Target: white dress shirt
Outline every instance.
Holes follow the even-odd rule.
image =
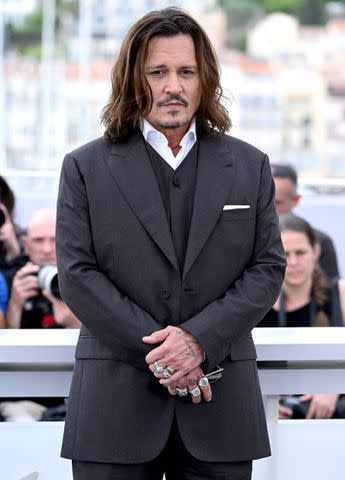
[[[196,132],[196,126],[195,119],[192,120],[190,127],[187,133],[185,134],[180,143],[181,149],[175,157],[168,145],[168,140],[163,134],[155,129],[146,119],[142,119],[140,123],[140,128],[145,139],[168,164],[175,170],[182,162],[194,145],[197,139]]]

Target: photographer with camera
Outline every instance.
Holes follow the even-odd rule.
[[[55,248],[55,232],[56,216],[55,209],[49,208],[43,208],[34,212],[28,222],[27,233],[22,239],[24,250],[27,256],[27,262],[14,275],[7,312],[7,328],[79,328],[80,324],[76,317],[62,301],[58,291]]]

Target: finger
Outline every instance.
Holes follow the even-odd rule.
[[[38,272],[39,268],[40,267],[36,265],[31,262],[27,262],[25,266],[20,269],[17,273],[20,275],[24,276],[28,274],[34,274]]]
[[[145,358],[146,363],[151,364],[153,364],[158,361],[165,356],[162,348],[161,347],[157,347],[147,354]]]
[[[182,381],[188,385],[193,385],[197,384],[201,377],[203,377],[203,372],[199,366],[197,367],[189,368],[185,366],[179,366],[181,367],[176,367],[176,371],[171,377],[160,380],[163,385],[171,385],[174,383],[178,383]],[[171,365],[170,360],[167,364]]]
[[[179,397],[184,398],[188,397],[189,396],[189,392],[187,387],[188,386],[180,384],[182,385],[171,386],[173,387],[167,387],[170,388],[175,388],[176,393]]]
[[[26,287],[39,288],[39,284],[38,281],[37,276],[32,275],[30,274],[31,275],[26,275],[18,278],[16,279],[18,283],[19,284],[24,287]]]
[[[207,378],[208,377],[201,377],[201,378],[198,383],[200,389],[203,397],[205,401],[209,402],[212,398],[212,389]]]
[[[168,365],[172,367],[176,370],[180,369],[177,362],[175,360],[171,360],[171,356],[167,355],[167,349],[166,344],[164,341],[163,343],[152,350],[146,355],[145,359],[148,364],[155,363],[153,362],[159,361],[164,358],[165,363],[166,364],[162,366],[166,366]]]
[[[308,419],[316,418],[317,411],[316,407],[313,402],[311,402],[309,407],[305,418]]]
[[[36,288],[26,288],[21,291],[21,295],[22,295],[27,299],[37,296],[39,292]]]
[[[57,302],[57,300],[58,299],[54,298],[46,289],[42,291],[43,296],[51,303],[52,303],[52,304]]]
[[[194,385],[191,385],[188,387],[191,398],[193,404],[198,404],[200,403],[202,399],[201,390],[198,386],[196,382]]]
[[[203,398],[206,402],[210,402],[212,399],[212,389],[210,385],[208,387],[201,389]]]
[[[151,335],[142,337],[142,340],[146,343],[153,344],[164,341],[170,333],[167,327],[161,330],[158,330],[152,333]]]
[[[299,400],[303,402],[312,400],[313,396],[312,394],[304,394],[306,395],[302,395],[300,398],[299,396]]]
[[[289,407],[280,406],[279,409],[279,418],[282,419],[291,419],[293,415],[292,409],[288,408]]]
[[[167,387],[168,390],[171,395],[176,396],[177,394],[176,388],[171,386]]]
[[[170,373],[174,370],[170,368],[172,367],[167,367],[164,359],[160,359],[159,361],[155,361],[153,364],[149,364],[149,368],[156,378],[161,379],[166,379],[172,376],[172,373]],[[164,385],[162,386],[166,386],[168,385]]]
[[[322,419],[329,418],[327,409],[325,409],[321,407],[317,409],[315,417],[317,419]]]
[[[185,377],[185,371],[178,371],[170,377],[168,378],[161,378],[160,382],[162,385],[171,386],[171,385],[179,383],[179,381]],[[184,383],[186,383],[185,380]]]

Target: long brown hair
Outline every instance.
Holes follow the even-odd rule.
[[[280,229],[281,233],[285,231],[289,231],[301,233],[305,235],[310,245],[314,248],[317,244],[318,240],[314,230],[308,222],[301,217],[291,214],[287,214],[280,217],[279,220]],[[311,299],[315,301],[315,303],[318,307],[322,307],[328,301],[328,291],[326,278],[317,263],[313,272],[311,294]],[[317,311],[313,324],[316,326],[330,326],[330,320],[322,309]]]
[[[198,133],[210,133],[214,130],[224,133],[231,128],[231,122],[226,109],[222,104],[223,92],[220,83],[220,73],[219,64],[211,42],[202,27],[189,15],[181,9],[171,7],[161,10],[153,11],[147,14],[135,23],[126,35],[111,74],[112,89],[108,104],[104,107],[101,119],[106,129],[104,134],[110,141],[114,142],[126,139],[138,125],[140,118],[148,114],[152,106],[152,94],[144,74],[144,67],[150,40],[156,36],[168,37],[182,34],[191,35],[193,39],[201,84],[201,98],[199,107],[196,113],[196,125]]]

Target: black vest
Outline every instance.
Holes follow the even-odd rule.
[[[147,142],[145,142],[152,167],[156,177],[169,225],[181,273],[182,274],[186,251],[193,209],[197,170],[198,156],[198,142],[196,142],[188,154],[175,171]]]

